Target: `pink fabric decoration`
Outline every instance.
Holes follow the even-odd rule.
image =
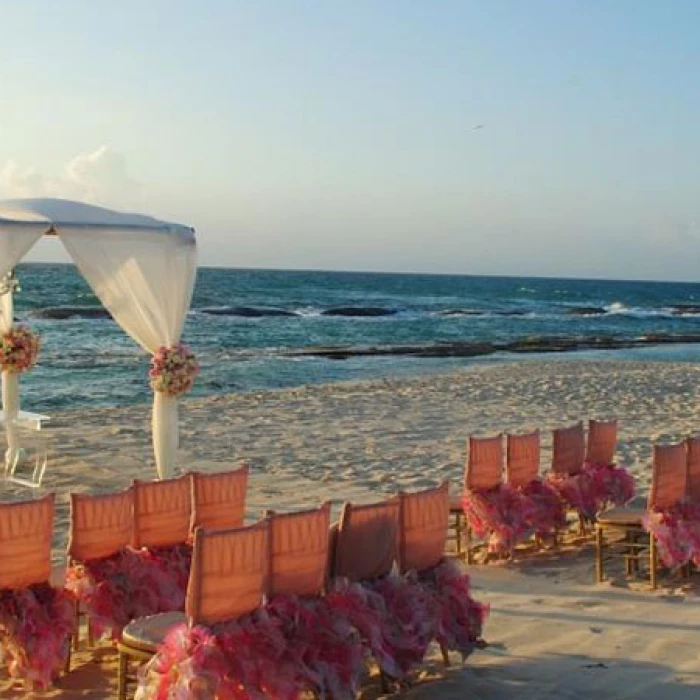
[[[527,501],[521,497],[517,490],[505,483],[489,490],[465,491],[463,497],[463,509],[470,527],[478,537],[487,539],[489,552],[512,552],[517,543],[524,540],[531,533],[531,526],[527,520],[529,509]]]
[[[566,475],[555,473],[548,475],[547,481],[558,493],[568,506],[577,511],[586,518],[593,520],[599,512],[609,507],[623,505],[635,496],[635,484],[633,476],[622,466],[597,463],[586,463],[580,474]]]
[[[36,584],[20,590],[0,590],[0,641],[10,677],[22,679],[45,690],[50,686],[63,667],[68,653],[73,624],[74,610],[72,598],[66,591],[52,587],[48,584]]]
[[[691,561],[696,564],[700,563],[700,507],[694,504],[684,503],[678,503],[668,508],[652,510],[643,517],[643,527],[653,535],[656,540],[660,559],[665,566],[671,569],[683,566]]]
[[[183,610],[191,559],[191,547],[187,545],[178,545],[171,547],[137,550],[128,548],[108,557],[92,560],[69,567],[66,573],[66,588],[71,591],[89,616],[93,631],[98,637],[109,631],[113,639],[118,639],[123,628],[133,619],[162,612]]]
[[[433,598],[436,616],[435,639],[449,650],[458,651],[462,656],[463,661],[471,654],[482,639],[483,626],[489,613],[489,606],[475,601],[470,594],[470,580],[468,575],[460,564],[455,559],[449,559],[432,569],[421,573],[420,580]]]

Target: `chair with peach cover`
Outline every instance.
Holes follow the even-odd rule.
[[[537,541],[541,544],[544,538],[550,537],[556,542],[558,530],[566,526],[566,516],[563,504],[556,490],[547,483],[539,478],[540,454],[540,435],[538,431],[520,435],[507,434],[506,467],[506,485],[516,491],[522,499],[523,517],[527,525],[534,531]]]
[[[149,564],[149,574],[152,578],[152,588],[159,599],[152,613],[183,609],[185,593],[189,575],[191,548],[189,543],[192,518],[192,476],[187,474],[180,477],[161,481],[134,481],[134,513],[133,548],[141,551]]]
[[[125,699],[129,659],[152,661],[142,679],[139,697],[194,697],[190,679],[201,693],[207,679],[216,677],[219,683],[259,683],[257,678],[235,676],[235,664],[225,656],[225,643],[242,632],[236,623],[250,615],[262,605],[269,579],[269,525],[266,520],[250,526],[225,530],[208,531],[198,527],[195,531],[191,570],[186,597],[185,612],[162,613],[134,620],[124,629],[119,646],[119,700]],[[225,630],[216,646],[219,651],[202,659],[189,654],[206,647],[203,640],[212,638],[218,631]],[[256,650],[246,648],[246,644],[237,644],[236,654],[252,655]],[[215,668],[207,668],[207,663],[215,663]],[[254,639],[247,637],[251,647]],[[215,697],[213,691],[205,697]]]
[[[322,594],[326,588],[329,570],[330,538],[330,502],[317,509],[281,514],[273,512],[268,513],[270,525],[270,597],[265,609],[270,618],[278,625],[286,643],[288,665],[295,670],[299,692],[310,691],[322,697],[344,697],[354,692],[363,667],[362,647],[358,634],[349,634],[348,623],[329,604]]]
[[[443,482],[440,486],[413,493],[399,492],[399,539],[398,556],[399,572],[413,585],[414,595],[408,596],[401,590],[401,597],[407,598],[408,606],[419,610],[424,620],[422,635],[418,636],[416,650],[424,655],[430,640],[434,637],[439,643],[445,665],[449,665],[448,650],[459,651],[464,660],[481,642],[481,631],[489,609],[471,599],[469,577],[461,568],[457,559],[445,558],[449,510],[448,482]],[[402,607],[397,605],[392,611],[397,617],[401,617]],[[414,612],[414,625],[417,616]]]
[[[522,516],[521,501],[513,489],[505,487],[502,481],[503,459],[503,435],[488,438],[470,438],[468,456],[465,471],[465,478],[462,505],[467,521],[466,535],[467,563],[471,563],[472,534],[485,541],[487,545],[487,558],[492,553],[509,554],[526,532],[526,525]]]
[[[332,578],[326,597],[331,607],[342,610],[343,614],[358,631],[368,655],[375,659],[380,669],[383,687],[387,692],[386,677],[399,678],[403,673],[400,662],[393,622],[387,614],[386,603],[380,592],[388,585],[384,580],[390,575],[398,556],[399,503],[397,497],[380,502],[360,505],[345,503],[341,514],[340,521],[334,536]]]
[[[668,517],[668,513],[685,501],[687,490],[687,459],[685,444],[653,445],[652,484],[645,508],[642,498],[638,498],[624,506],[613,508],[598,515],[596,522],[596,577],[599,582],[605,578],[604,568],[606,551],[620,552],[625,561],[626,575],[638,573],[640,560],[648,552],[650,585],[655,590],[657,583],[658,555],[658,545],[667,546],[669,537],[672,541],[679,534]],[[669,546],[683,547],[683,542],[679,540]]]
[[[226,529],[242,526],[244,522],[247,486],[249,474],[249,465],[245,463],[235,470],[218,473],[192,473],[193,502],[192,515],[192,532],[197,527],[202,527],[206,529]]]
[[[617,430],[618,432],[617,420],[614,419],[606,421],[591,419],[588,425],[588,434],[585,459],[586,463],[595,464],[603,464],[608,465],[613,463],[615,455],[617,443]]]
[[[700,437],[694,436],[686,439],[688,475],[688,499],[689,503],[700,506]]]
[[[586,531],[586,524],[593,521],[598,508],[589,486],[589,480],[585,477],[584,468],[586,452],[585,432],[581,421],[566,428],[554,429],[552,435],[552,467],[547,481],[557,492],[568,508],[574,510],[578,516],[581,534]]]
[[[51,550],[55,495],[51,494],[39,500],[0,504],[0,645],[11,677],[21,679],[30,686],[49,687],[62,668],[68,669],[70,658],[70,640],[73,627],[74,607],[70,595],[62,588],[53,588],[49,582],[51,575]]]
[[[130,488],[124,491],[101,495],[71,494],[67,581],[66,586],[77,599],[74,638],[74,649],[79,645],[79,620],[82,606],[87,619],[88,646],[92,646],[93,630],[112,629],[118,634],[122,627],[139,611],[131,608],[135,600],[128,590],[128,584],[138,585],[125,575],[128,566],[124,566],[126,558],[132,556],[127,550],[133,539],[133,490]]]

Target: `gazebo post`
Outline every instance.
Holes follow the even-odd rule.
[[[16,422],[18,417],[20,401],[19,390],[19,377],[17,373],[5,370],[1,372],[2,392],[2,407],[8,445],[8,449],[5,456],[5,467],[8,467],[8,459],[12,459],[17,446],[16,429]],[[14,294],[13,274],[11,271],[2,281],[0,303],[2,318],[1,326],[3,333],[11,330],[14,324]]]

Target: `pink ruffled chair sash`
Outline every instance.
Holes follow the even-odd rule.
[[[178,478],[152,482],[134,481],[134,539],[133,543],[136,548],[145,547],[149,548],[171,546],[184,543],[188,540],[192,515],[192,496],[191,475],[185,475]]]
[[[316,509],[283,514],[272,513],[268,514],[270,525],[270,579],[269,588],[271,597],[284,594],[303,596],[319,595],[323,592],[327,578],[329,561],[329,550],[330,502]]]
[[[553,450],[552,471],[557,474],[572,475],[579,473],[583,467],[585,456],[585,438],[583,424],[580,422],[570,427],[553,430]]]
[[[192,530],[199,526],[208,529],[227,529],[242,526],[244,521],[249,467],[246,463],[238,469],[222,473],[206,474],[192,473],[193,499],[193,521]]]
[[[269,521],[263,521],[252,526],[220,531],[209,531],[199,528],[195,531],[192,565],[186,599],[186,611],[193,625],[199,624],[212,625],[221,622],[237,619],[257,609],[262,603],[266,592],[269,572]]]
[[[507,442],[506,480],[509,485],[516,487],[525,487],[538,478],[540,459],[540,439],[539,430],[529,434],[521,435],[507,435]]]
[[[0,504],[0,589],[17,589],[48,582],[51,572],[51,550],[54,513],[55,494],[49,494],[43,498],[33,501]]]
[[[368,581],[387,575],[391,570],[398,553],[397,546],[399,515],[399,503],[396,498],[379,503],[360,505],[345,503],[336,535],[334,565],[334,576],[346,578],[353,582]]]
[[[414,493],[400,492],[399,497],[399,568],[402,573],[413,571],[419,572],[439,564],[444,555],[448,527],[450,503],[447,482],[443,482],[440,486]]]
[[[470,490],[485,490],[493,488],[501,483],[501,477],[503,461],[503,444],[502,435],[490,438],[481,438],[469,437],[469,451],[465,473],[465,489]]]
[[[656,509],[661,510],[671,508],[685,499],[687,491],[687,465],[686,446],[682,443],[672,445],[654,445],[653,458],[652,482],[648,502],[650,511]]]
[[[601,421],[593,419],[589,421],[588,438],[586,457],[586,461],[591,463],[608,464],[613,464],[617,442],[617,420]]]
[[[73,560],[84,561],[106,557],[116,553],[130,545],[133,539],[133,528],[134,506],[133,490],[130,488],[122,492],[103,495],[71,494],[70,534],[69,538],[68,553]]]

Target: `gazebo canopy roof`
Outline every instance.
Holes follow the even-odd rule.
[[[69,200],[53,198],[20,199],[0,200],[0,232],[4,228],[16,226],[46,224],[45,234],[55,234],[63,228],[83,228],[99,230],[108,230],[113,229],[150,232],[160,232],[194,240],[194,229],[183,225],[163,221],[144,215],[118,212],[105,208]]]

